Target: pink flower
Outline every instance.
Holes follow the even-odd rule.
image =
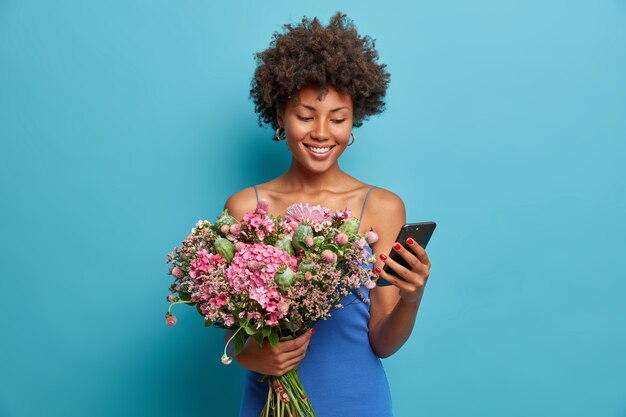
[[[314,242],[312,236],[306,236],[305,241],[306,246],[309,247],[313,246]]]
[[[268,301],[265,305],[265,310],[268,312],[272,313],[276,311],[278,307],[278,305],[277,303],[272,301]]]
[[[215,305],[219,307],[226,305],[229,300],[230,296],[227,294],[221,294],[214,298]]]
[[[211,263],[217,263],[226,262],[226,259],[224,258],[219,254],[211,254],[208,256]]]
[[[328,264],[332,264],[336,262],[337,260],[337,255],[332,251],[328,249],[326,249],[321,253],[321,257],[324,262]]]
[[[253,312],[248,313],[247,317],[251,320],[253,319],[257,319],[257,320],[262,317],[261,316],[260,312],[255,311]]]
[[[232,357],[227,356],[229,355],[224,354],[221,358],[221,362],[225,365],[229,365],[232,361]]]
[[[234,235],[235,236],[239,235],[239,234],[241,230],[241,225],[238,223],[236,223],[230,226],[230,233]]]
[[[172,315],[166,318],[166,322],[168,326],[174,326],[176,324],[177,320],[178,319],[174,316]]]
[[[375,288],[376,287],[376,283],[374,281],[370,280],[369,280],[364,283],[364,284],[366,288],[371,289]]]
[[[281,265],[286,265],[295,272],[297,271],[297,261],[295,257],[291,256],[280,248],[260,243],[246,245],[245,248],[235,254],[228,268],[225,272],[226,279],[235,292],[247,292],[251,298],[259,302],[260,306],[264,306],[268,297],[267,292],[277,286],[274,282],[274,275],[277,269]],[[258,262],[259,265],[265,265],[265,268],[259,268],[254,271],[247,268],[251,261]]]
[[[225,234],[229,234],[230,232],[230,226],[227,224],[225,224],[221,226],[220,231]]]
[[[281,297],[279,291],[273,288],[269,290],[268,290],[267,294],[266,294],[269,299],[280,300]]]
[[[287,208],[285,215],[285,220],[288,222],[294,221],[300,223],[304,220],[308,220],[315,223],[320,223],[331,217],[330,211],[327,207],[323,207],[319,205],[312,206],[308,204],[297,203],[299,204],[293,204]]]
[[[178,267],[174,267],[171,271],[171,276],[172,274],[175,278],[180,279],[183,275],[183,271]]]
[[[247,267],[251,272],[255,272],[258,271],[260,265],[259,262],[252,260],[247,263]]]
[[[341,246],[341,245],[345,245],[348,241],[348,235],[342,232],[340,233],[338,233],[335,237],[335,243],[336,243]]]
[[[236,252],[240,252],[241,251],[245,248],[246,244],[243,242],[239,241],[234,244]]]
[[[365,233],[365,238],[370,245],[378,241],[378,236],[376,232],[372,231],[369,231]]]
[[[229,326],[233,325],[235,322],[234,317],[231,315],[229,315],[224,318],[224,325],[228,327]]]
[[[289,310],[289,303],[287,302],[283,299],[278,304],[278,310],[283,316],[287,314]]]
[[[332,217],[338,219],[348,219],[352,217],[352,214],[351,209],[347,208],[345,210],[341,211],[334,211],[336,212],[332,213]]]
[[[266,325],[273,327],[278,326],[277,314],[275,313],[270,313],[270,318],[268,319],[266,319]]]
[[[363,249],[367,243],[365,239],[361,238],[354,243],[356,247],[360,248],[358,249]]]
[[[170,295],[167,297],[168,301],[172,302],[174,301],[176,297],[174,295]]]
[[[251,218],[249,222],[250,226],[257,228],[262,224],[262,220],[259,216],[255,216]]]
[[[267,212],[269,208],[269,202],[265,198],[261,198],[258,203],[257,206],[257,211],[258,211],[262,214],[268,213]]]

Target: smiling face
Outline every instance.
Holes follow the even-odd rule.
[[[306,87],[301,89],[298,97],[290,99],[286,104],[283,115],[278,115],[278,123],[285,129],[286,139],[295,161],[310,170],[317,171],[323,171],[334,165],[347,146],[349,141],[353,123],[352,101],[350,96],[341,94],[331,86],[324,97],[319,99],[320,89],[312,87]]]

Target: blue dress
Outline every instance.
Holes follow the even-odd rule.
[[[330,318],[317,322],[313,327],[317,330],[310,340],[306,356],[299,364],[298,371],[302,383],[317,417],[342,417],[346,416],[373,417],[392,417],[391,396],[385,372],[380,359],[371,348],[368,336],[368,324],[370,316],[370,304],[361,302],[355,294],[349,294],[341,302],[345,305],[357,298],[357,302],[342,309],[332,310]],[[246,369],[244,388],[240,406],[240,417],[259,417],[267,399],[268,387],[268,378],[259,383],[260,374]],[[361,214],[361,218],[372,186],[367,193]],[[369,289],[362,287],[364,297],[369,297]]]

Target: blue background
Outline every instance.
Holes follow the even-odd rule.
[[[433,268],[412,337],[399,353],[384,361],[392,389],[396,416],[626,416],[626,283],[624,269],[626,221],[626,3],[622,0],[378,2],[214,1],[129,0],[48,2],[27,0],[1,0],[0,5],[0,248],[3,260],[0,359],[0,416],[223,416],[236,414],[243,372],[240,367],[221,365],[221,330],[204,328],[196,312],[184,306],[174,310],[180,324],[171,328],[164,324],[168,277],[165,257],[200,218],[214,220],[230,193],[281,174],[291,161],[285,144],[271,141],[272,130],[259,127],[248,95],[256,51],[264,50],[283,23],[298,23],[303,15],[319,17],[325,25],[337,9],[349,14],[362,34],[371,35],[391,75],[386,112],[355,130],[356,143],[341,157],[340,166],[356,178],[394,191],[405,200],[409,221],[436,220],[439,226],[428,248]]]

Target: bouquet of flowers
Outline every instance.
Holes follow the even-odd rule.
[[[172,264],[168,273],[174,277],[167,300],[172,303],[165,315],[167,324],[173,327],[177,318],[171,314],[172,305],[182,303],[194,306],[203,317],[206,325],[231,329],[235,332],[226,345],[222,359],[223,364],[228,364],[233,360],[227,353],[228,345],[235,340],[235,355],[242,350],[247,337],[253,337],[260,345],[266,340],[274,347],[279,341],[292,339],[308,331],[316,321],[329,318],[332,309],[345,307],[339,303],[348,294],[356,292],[360,300],[367,302],[358,290],[362,286],[374,288],[376,278],[367,264],[375,262],[375,253],[370,254],[365,248],[379,239],[372,229],[362,236],[358,234],[358,219],[353,217],[350,209],[334,211],[318,205],[294,204],[288,208],[284,217],[268,214],[268,201],[261,199],[255,210],[249,211],[240,222],[224,210],[214,224],[201,219],[178,247],[168,254],[167,262]],[[315,416],[295,368],[281,376],[270,376],[268,398],[261,416]]]

